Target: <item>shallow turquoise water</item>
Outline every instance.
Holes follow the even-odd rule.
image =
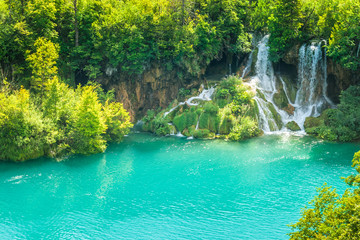
[[[74,157],[62,162],[55,162],[48,159],[41,159],[19,164],[0,162],[0,239],[179,239],[287,239],[288,224],[296,221],[300,215],[300,209],[316,194],[316,188],[326,182],[342,191],[347,187],[340,178],[355,172],[351,167],[351,160],[354,152],[360,149],[360,144],[339,144],[322,142],[309,137],[283,136],[266,136],[238,143],[219,140],[211,141],[189,140],[172,137],[159,138],[144,134],[130,135],[123,143],[111,145],[105,154]]]

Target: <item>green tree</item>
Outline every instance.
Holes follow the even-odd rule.
[[[111,141],[118,142],[122,140],[124,136],[125,135],[129,133],[129,129],[133,126],[131,122],[130,123],[130,118],[129,114],[123,107],[121,103],[115,102],[110,102],[107,100],[104,105],[103,108],[104,115],[105,121],[107,128],[105,135],[105,139],[109,141]]]
[[[270,47],[270,57],[273,61],[277,62],[299,37],[301,35],[300,31],[302,14],[301,13],[301,4],[300,0],[277,0],[276,3],[274,12],[269,18],[269,31],[271,35],[268,43]]]
[[[36,40],[34,46],[36,50],[33,53],[27,52],[27,57],[26,59],[29,65],[30,69],[32,69],[31,86],[37,90],[41,89],[47,80],[52,79],[57,77],[57,71],[56,62],[59,56],[58,53],[58,47],[59,46],[42,37]]]
[[[95,91],[93,86],[86,86],[82,88],[78,86],[77,92],[81,93],[79,101],[76,106],[76,111],[75,116],[73,120],[72,139],[74,143],[74,149],[75,153],[85,154],[103,152],[106,148],[106,142],[101,135],[105,134],[107,127],[105,121],[104,115],[102,111],[102,106],[98,100],[98,97]]]
[[[305,208],[302,212],[302,218],[295,224],[291,225],[293,232],[289,233],[290,239],[328,239],[351,240],[355,240],[360,239],[360,208],[359,204],[360,200],[360,192],[359,188],[360,184],[360,151],[355,154],[353,160],[353,168],[354,166],[358,174],[349,176],[345,181],[354,188],[346,190],[344,194],[340,196],[337,194],[335,189],[325,186],[319,190],[319,195],[314,198],[310,203],[310,208]]]

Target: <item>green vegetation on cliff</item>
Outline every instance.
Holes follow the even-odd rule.
[[[293,232],[289,234],[291,239],[295,240],[310,239],[340,239],[338,240],[360,239],[360,213],[359,209],[360,195],[360,151],[354,154],[353,163],[353,168],[354,166],[358,174],[349,176],[345,180],[352,188],[346,190],[344,194],[340,196],[336,192],[336,190],[326,186],[318,190],[319,194],[310,202],[310,206],[302,210],[302,218],[295,224],[291,225]]]
[[[70,88],[65,84],[54,79],[46,82],[43,87],[41,96],[32,94],[27,90],[23,88],[17,89],[12,89],[6,84],[0,91],[0,160],[8,160],[21,161],[43,156],[58,157],[70,154],[89,154],[101,152],[105,150],[108,142],[115,141],[120,141],[132,125],[128,114],[120,103],[113,102],[112,99],[100,100],[99,95],[104,95],[99,86],[86,86],[75,89]]]
[[[77,78],[77,82],[100,78],[106,75],[106,70],[115,70],[129,76],[139,74],[150,67],[153,62],[159,62],[167,71],[176,68],[184,75],[189,74],[196,77],[213,59],[220,59],[223,55],[244,54],[250,52],[251,38],[246,29],[249,24],[247,15],[250,6],[247,0],[231,0],[219,1],[199,0],[195,1],[145,0],[134,0],[130,1],[120,0],[48,0],[10,1],[0,0],[0,58],[1,78],[18,81],[26,87],[30,86],[32,79],[30,75],[35,58],[30,56],[42,46],[49,46],[49,55],[55,46],[59,51],[59,58],[57,62],[61,78],[73,80]]]
[[[267,0],[259,0],[254,2],[255,7],[253,15],[252,25],[255,31],[269,32],[271,35],[269,42],[271,56],[272,60],[277,61],[296,43],[306,42],[311,39],[325,40],[328,44],[327,49],[329,56],[344,67],[349,69],[356,70],[360,68],[360,28],[359,24],[360,20],[360,2],[357,0],[322,0],[318,1],[306,0],[277,0],[273,1]]]
[[[30,73],[39,73],[40,69],[34,69],[35,63],[40,56],[33,53],[47,48],[50,55],[57,49],[59,58],[52,59],[57,63],[61,79],[85,83],[89,79],[100,79],[106,76],[106,72],[116,72],[131,76],[140,74],[151,67],[153,63],[160,63],[167,70],[177,69],[180,76],[199,76],[212,60],[235,56],[240,58],[251,51],[251,33],[271,33],[269,45],[272,59],[276,61],[295,43],[308,41],[310,39],[324,39],[329,43],[328,50],[329,56],[347,68],[355,70],[359,68],[360,30],[360,4],[358,0],[328,1],[290,0],[278,0],[274,1],[264,0],[251,1],[247,0],[198,0],[194,1],[146,0],[134,0],[130,1],[118,0],[48,0],[10,1],[0,0],[0,58],[1,80],[5,78],[9,81],[19,82],[26,87],[39,80]]]
[[[306,119],[305,124],[305,129],[307,133],[314,135],[318,137],[332,141],[351,141],[359,139],[360,133],[360,86],[351,86],[347,90],[343,91],[340,97],[340,103],[336,109],[329,109],[324,111],[321,116],[317,118],[311,117]]]
[[[153,111],[148,111],[148,115],[143,118],[143,130],[153,132],[159,135],[167,135],[173,133],[179,132],[188,137],[192,136],[196,138],[214,138],[216,135],[221,138],[225,138],[236,141],[256,136],[260,134],[256,117],[257,111],[255,102],[252,98],[253,96],[248,87],[242,83],[240,79],[234,76],[231,76],[221,81],[214,94],[212,101],[200,101],[197,106],[180,105],[173,111],[164,117],[165,110],[161,111],[157,114]],[[176,100],[168,109],[174,107],[178,104]]]

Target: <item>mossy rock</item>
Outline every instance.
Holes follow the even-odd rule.
[[[265,101],[266,101],[265,95],[258,89],[256,91],[257,95],[256,93],[257,96]]]
[[[311,128],[318,127],[323,124],[323,120],[319,117],[307,117],[305,120],[304,126],[306,131]]]
[[[273,99],[275,104],[281,109],[285,108],[287,107],[289,103],[287,99],[286,95],[283,89],[281,87],[278,92],[274,94]]]
[[[216,104],[220,107],[218,108],[222,108],[226,106],[229,102],[229,100],[225,99],[217,99],[215,100]]]
[[[190,125],[190,127],[183,130],[182,133],[184,136],[189,137],[193,136],[194,135],[195,127],[193,124],[191,127]]]
[[[294,121],[290,121],[292,122],[288,122],[286,125],[287,128],[292,131],[297,131],[301,130],[301,129],[298,124]]]
[[[186,121],[186,127],[190,127],[190,126],[198,124],[197,123],[198,116],[195,112],[189,111],[191,112],[187,112],[185,113]]]
[[[219,134],[224,135],[228,135],[230,132],[233,126],[233,124],[232,117],[230,116],[225,116],[223,120],[221,121],[219,129]]]
[[[212,114],[205,112],[200,115],[199,124],[199,128],[204,129],[208,129],[212,132],[217,132],[217,128],[219,120],[218,122],[217,119],[217,114]]]
[[[280,129],[281,129],[283,125],[282,120],[280,115],[276,110],[272,103],[268,103],[268,107],[273,116],[274,119],[279,130]]]
[[[186,118],[185,114],[183,114],[175,116],[173,120],[173,124],[175,125],[177,130],[181,132],[186,128]]]
[[[204,139],[205,138],[210,138],[211,134],[210,130],[206,129],[199,129],[194,131],[194,135],[192,135],[196,138]]]
[[[296,83],[293,82],[290,77],[286,75],[282,75],[282,79],[284,82],[286,86],[287,94],[289,98],[289,100],[293,103],[295,102],[296,98],[297,90]]]

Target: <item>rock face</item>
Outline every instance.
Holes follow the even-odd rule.
[[[327,92],[330,99],[335,103],[339,103],[339,96],[342,90],[347,89],[350,85],[360,84],[360,71],[355,72],[344,68],[339,64],[335,62],[331,59],[327,57],[327,84],[328,82]],[[298,66],[299,52],[301,45],[297,44],[290,49],[284,56],[282,59],[283,62],[289,65]]]
[[[359,84],[360,84],[360,70],[356,72],[346,69],[345,69],[340,65],[330,59],[328,60],[327,69],[328,75],[327,79],[328,85],[328,93],[329,97],[333,100],[334,103],[339,103],[339,96],[342,90],[348,89],[347,88],[352,85]]]
[[[170,102],[178,97],[178,93],[180,88],[190,89],[194,88],[198,89],[201,83],[206,83],[206,78],[210,82],[220,79],[229,72],[229,64],[225,59],[210,65],[207,70],[203,69],[200,76],[195,77],[189,76],[184,76],[183,71],[178,69],[168,70],[164,68],[161,64],[154,64],[141,74],[137,75],[128,75],[121,72],[116,69],[106,69],[106,77],[97,80],[107,89],[115,89],[116,95],[116,99],[124,104],[124,106],[130,113],[132,120],[140,119],[148,109],[166,108]],[[349,86],[360,83],[360,71],[356,72],[345,69],[328,58],[327,61],[327,83],[328,81],[327,92],[329,97],[334,103],[338,103],[341,91],[347,89]],[[282,81],[286,84],[287,94],[291,102],[295,102],[295,97],[298,85],[297,79],[299,60],[299,50],[301,45],[297,44],[288,51],[279,63],[274,64],[276,75],[282,76]],[[255,64],[257,55],[255,50],[252,57],[243,59],[242,64],[236,72],[240,77],[243,73],[248,64],[250,67],[246,75],[252,76],[255,70]],[[285,89],[279,89],[276,100],[280,108],[286,111],[290,114],[293,114],[293,106],[284,100],[285,98],[284,93]]]
[[[299,56],[298,58],[299,50],[301,46],[300,44],[296,44],[283,56],[282,60],[287,64],[291,65],[298,66],[298,62]]]
[[[184,77],[178,76],[178,71],[175,70],[169,71],[164,70],[160,65],[155,65],[140,75],[130,75],[122,74],[117,71],[113,71],[105,77],[99,80],[105,87],[107,89],[115,89],[116,100],[122,103],[129,112],[133,121],[140,119],[148,109],[166,108],[170,102],[174,100],[178,96],[179,88],[184,88],[189,89],[194,88],[198,88],[204,80],[198,78]],[[107,71],[108,74],[111,71]]]

